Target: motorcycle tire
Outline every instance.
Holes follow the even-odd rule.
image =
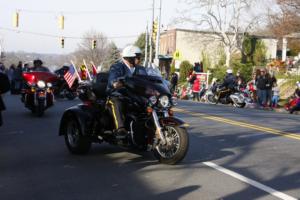
[[[234,107],[240,108],[244,108],[246,105],[246,103],[233,103]]]
[[[161,163],[166,164],[173,165],[181,161],[185,156],[188,150],[189,146],[189,137],[187,132],[185,128],[183,128],[175,126],[165,126],[164,128],[167,133],[165,134],[167,138],[169,135],[169,141],[176,140],[177,144],[173,147],[178,147],[174,153],[173,152],[174,149],[169,151],[174,155],[167,154],[169,153],[167,152],[163,152],[165,147],[167,147],[160,144],[153,150],[154,155],[158,160]],[[171,131],[173,131],[173,136],[171,132]],[[174,138],[174,134],[175,132],[175,136]]]
[[[69,100],[73,100],[77,97],[76,96],[73,92],[69,91],[65,93],[66,98]]]
[[[214,95],[212,94],[208,94],[206,97],[206,101],[211,104],[216,104],[217,102],[217,100],[216,100]]]
[[[73,154],[87,154],[89,151],[91,147],[91,141],[85,136],[83,136],[80,126],[78,122],[75,117],[70,117],[70,119],[66,121],[66,132],[64,136],[65,142],[66,145],[69,151]]]
[[[44,115],[45,105],[44,107],[44,103],[42,100],[41,103],[40,101],[35,109],[36,109],[35,112],[36,110],[35,114],[39,117],[42,117]]]

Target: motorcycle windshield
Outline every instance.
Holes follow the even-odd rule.
[[[138,95],[147,97],[161,95],[166,95],[170,97],[171,97],[171,94],[169,89],[164,83],[162,78],[157,76],[141,75],[135,75],[131,77],[128,77],[126,80],[126,84],[130,90],[134,91],[134,93],[138,94]]]
[[[54,74],[50,72],[25,72],[22,74],[25,81],[30,84],[35,84],[40,80],[47,82],[45,83],[51,82],[51,83],[56,81],[57,80],[57,76]]]

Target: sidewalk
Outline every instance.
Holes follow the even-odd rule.
[[[280,113],[284,113],[289,114],[289,112],[282,107],[276,108],[260,108],[256,105],[258,104],[252,103],[254,104],[249,104],[245,107],[248,108],[249,108],[261,110],[271,111]],[[293,114],[299,115],[300,113],[299,111],[295,111]]]

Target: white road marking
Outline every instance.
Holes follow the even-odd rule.
[[[287,200],[296,200],[298,199],[293,197],[278,191],[272,188],[262,184],[256,181],[246,177],[237,173],[222,167],[214,163],[210,162],[203,162],[203,164],[204,164],[219,171],[235,178],[241,181],[251,185],[270,194],[271,195],[276,197],[280,199]]]

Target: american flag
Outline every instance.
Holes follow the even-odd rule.
[[[68,84],[69,88],[71,88],[76,78],[76,73],[75,69],[73,65],[72,64],[69,68],[69,69],[64,75],[64,77],[66,81]]]

